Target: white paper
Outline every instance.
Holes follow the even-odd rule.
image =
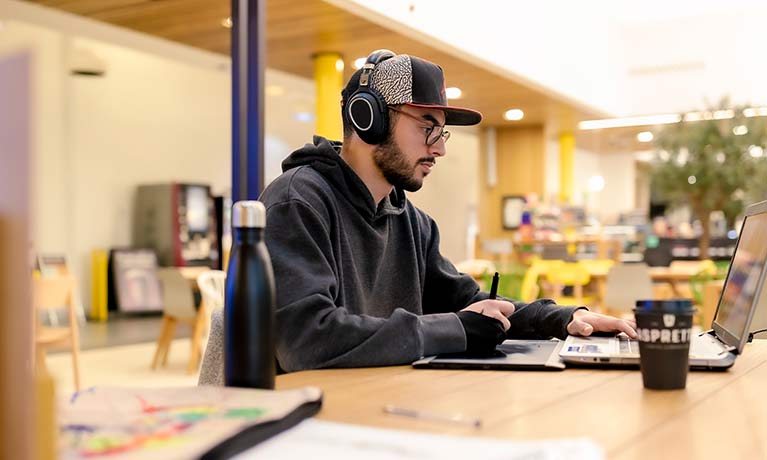
[[[441,460],[452,459],[469,460],[479,458],[486,460],[600,460],[604,458],[603,450],[588,438],[560,439],[537,441],[511,441],[496,439],[437,435],[408,431],[372,428],[310,419],[303,422],[294,428],[236,456],[231,460],[256,460],[260,459],[279,460],[324,460],[381,460],[398,459]]]

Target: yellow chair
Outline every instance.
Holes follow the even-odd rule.
[[[586,268],[577,263],[562,263],[549,268],[546,275],[547,280],[552,286],[552,297],[559,305],[585,305],[593,302],[593,298],[584,296],[583,289],[590,281],[590,276]],[[566,296],[562,295],[565,286],[571,286],[573,289],[573,296]]]
[[[79,392],[80,386],[79,357],[80,346],[79,341],[79,333],[75,297],[76,280],[72,275],[33,276],[33,306],[37,317],[41,311],[57,308],[66,307],[68,315],[68,325],[64,327],[49,327],[43,325],[37,320],[35,330],[35,345],[37,365],[43,367],[45,362],[45,350],[49,347],[69,344],[71,350],[75,390]]]
[[[539,283],[540,276],[545,276],[549,271],[560,265],[565,263],[560,260],[550,260],[534,259],[531,265],[527,270],[523,278],[520,290],[520,300],[524,302],[531,302],[541,297],[540,294],[541,289]]]
[[[595,293],[594,304],[591,305],[597,309],[602,309],[605,307],[606,285],[606,281],[609,272],[616,263],[613,259],[594,259],[590,260],[582,260],[577,262],[586,269],[591,277],[591,284],[593,287]]]
[[[612,266],[615,265],[615,261],[610,259],[595,259],[591,260],[581,260],[576,263],[584,267],[588,271],[591,276],[598,276],[596,275],[606,276]]]

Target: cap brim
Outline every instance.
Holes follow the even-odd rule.
[[[482,118],[482,114],[479,112],[471,109],[451,106],[446,106],[426,104],[410,103],[404,104],[416,107],[429,108],[443,110],[446,118],[445,125],[455,125],[464,126],[475,125],[481,122]]]

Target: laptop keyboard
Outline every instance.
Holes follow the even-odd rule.
[[[621,334],[617,336],[619,343],[619,351],[621,354],[630,353],[638,353],[639,351],[638,342],[630,339],[626,336]]]
[[[690,344],[690,355],[698,357],[709,356],[716,356],[727,350],[711,336],[705,335],[700,337],[693,337]],[[630,339],[626,336],[622,334],[616,337],[619,343],[619,352],[622,354],[626,353],[639,354],[639,345],[638,341]]]

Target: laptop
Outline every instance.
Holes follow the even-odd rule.
[[[750,324],[757,308],[767,272],[767,200],[748,207],[712,324],[712,329],[692,338],[690,345],[690,365],[692,369],[705,370],[725,370],[733,365],[737,355],[741,353],[748,339]],[[623,333],[613,337],[584,337],[568,336],[559,353],[564,363],[605,367],[626,366],[634,367],[639,365],[639,343],[630,339]]]
[[[498,370],[544,370],[555,371],[564,370],[565,365],[559,356],[559,352],[564,342],[555,339],[553,340],[506,340],[496,347],[495,355],[479,357],[464,353],[453,353],[427,357],[417,361],[412,364],[415,368]]]

